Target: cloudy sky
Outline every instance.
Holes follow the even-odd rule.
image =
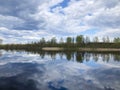
[[[92,37],[97,36],[101,37],[103,36],[116,37],[120,36],[120,0],[0,0],[0,36],[4,41],[4,43],[22,43],[39,40],[42,37],[46,37],[44,38],[49,39],[52,37],[57,37],[57,38],[69,36],[84,35],[86,35],[92,38]]]

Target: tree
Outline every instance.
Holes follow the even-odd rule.
[[[84,40],[85,43],[89,43],[90,41],[90,39],[87,35]]]
[[[60,38],[60,44],[63,44],[64,43],[63,38]]]
[[[56,44],[57,42],[56,38],[54,37],[53,37],[50,42],[52,43],[50,44]]]
[[[104,36],[102,39],[103,42],[106,42],[106,40]]]
[[[0,40],[0,44],[2,44],[3,40],[1,38]]]
[[[66,40],[68,44],[72,43],[72,38],[71,37],[67,37],[67,40]]]
[[[108,36],[106,38],[106,42],[108,42],[109,44],[110,40]]]
[[[99,43],[99,40],[97,36],[93,38],[93,42],[97,43],[98,41]]]
[[[45,44],[46,40],[45,42],[45,38],[43,38],[40,40],[40,44]]]
[[[84,42],[84,38],[83,35],[80,35],[76,37],[76,42],[77,44],[82,43]]]
[[[109,37],[107,36],[108,37],[103,37],[102,40],[105,44],[105,41],[107,43],[111,42],[110,41]]]
[[[120,43],[120,38],[118,37],[116,38],[114,38],[113,42],[116,43]]]

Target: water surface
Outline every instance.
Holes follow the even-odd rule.
[[[42,51],[37,52],[13,51],[8,51],[0,50],[0,90],[120,90],[120,56],[119,52],[117,53],[98,53],[78,52],[40,52]]]

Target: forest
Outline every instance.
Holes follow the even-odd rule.
[[[2,44],[3,40],[1,38],[0,41],[0,49],[13,50],[43,50],[41,49],[47,47],[51,48],[52,46],[52,48],[56,47],[59,48],[63,48],[65,50],[78,50],[80,48],[94,48],[92,49],[101,48],[107,48],[107,49],[111,48],[116,49],[120,49],[120,38],[118,37],[117,37],[112,40],[111,41],[109,37],[104,37],[100,40],[98,37],[94,37],[91,41],[90,37],[86,36],[86,37],[82,35],[79,35],[74,38],[72,37],[67,37],[66,39],[62,38],[61,37],[59,41],[55,38],[57,37],[54,37],[49,40],[45,40],[45,38],[42,38],[38,41],[25,44]]]

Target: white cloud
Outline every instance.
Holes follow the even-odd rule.
[[[24,20],[21,19],[17,17],[11,16],[6,16],[0,15],[0,27],[4,27],[11,28],[18,26],[20,26],[24,24]]]
[[[86,15],[85,20],[88,25],[92,25],[94,27],[95,26],[101,28],[120,28],[119,26],[120,22],[119,18],[120,16],[120,9],[119,11],[120,6],[116,6],[115,8],[110,9],[100,8],[97,12],[93,13],[93,16],[87,16]]]
[[[68,6],[64,7],[60,6],[60,3],[64,1],[65,0],[55,0],[47,1],[49,0],[41,1],[37,0],[33,1],[33,0],[27,4],[27,6],[24,5],[25,0],[22,1],[24,2],[17,2],[18,7],[15,7],[19,9],[13,9],[13,7],[9,6],[10,7],[9,11],[8,9],[3,12],[0,10],[0,18],[0,25],[1,27],[5,27],[9,29],[8,31],[12,32],[12,33],[16,32],[21,33],[18,35],[21,35],[23,40],[26,37],[30,39],[39,38],[43,36],[54,36],[58,37],[69,36],[73,36],[81,34],[82,32],[86,32],[85,36],[86,35],[87,35],[91,37],[91,34],[87,33],[88,30],[96,29],[96,33],[93,34],[94,37],[103,33],[104,35],[102,36],[113,36],[111,37],[119,36],[119,34],[120,26],[120,1],[118,0],[78,0],[70,0],[72,1],[68,2]],[[8,13],[11,9],[15,13],[16,11],[16,15],[15,15]],[[12,34],[11,37],[16,38],[16,35]],[[41,33],[46,32],[40,36],[39,35],[40,31]],[[8,15],[4,15],[4,13],[7,13],[9,14]],[[5,7],[3,6],[1,6],[0,8]],[[24,10],[23,8],[28,8]],[[17,28],[15,31],[15,27]],[[28,35],[26,35],[26,31]],[[7,33],[7,34],[11,35],[8,33]],[[21,31],[19,30],[22,29]],[[117,29],[117,33],[116,31]],[[32,35],[31,33],[32,31]]]
[[[0,27],[0,33],[1,31],[0,35],[4,42],[5,43],[26,43],[34,41],[39,41],[41,37],[46,37],[47,40],[52,36],[54,35],[50,34],[43,30],[44,31],[39,30],[35,31],[27,30],[20,30],[22,31],[16,30],[11,30],[4,27]]]
[[[51,31],[53,30],[54,32],[54,29],[59,32],[59,30],[64,33],[70,33],[77,34],[92,28],[95,27],[100,29],[98,30],[104,30],[107,28],[105,27],[114,28],[119,27],[120,21],[119,23],[120,12],[119,7],[118,0],[112,1],[108,3],[103,1],[104,0],[99,1],[91,0],[90,1],[86,0],[83,0],[79,1],[72,1],[70,2],[68,7],[64,8],[63,8],[59,6],[53,9],[53,12],[50,12],[49,8],[50,4],[49,6],[50,3],[46,3],[45,6],[39,6],[39,10],[40,9],[36,15],[38,19],[44,19],[44,20],[46,24],[45,28]]]
[[[103,31],[96,33],[96,36],[110,36],[111,40],[112,39],[115,37],[119,37],[120,35],[120,29],[108,29],[110,28],[106,29],[103,33]]]

